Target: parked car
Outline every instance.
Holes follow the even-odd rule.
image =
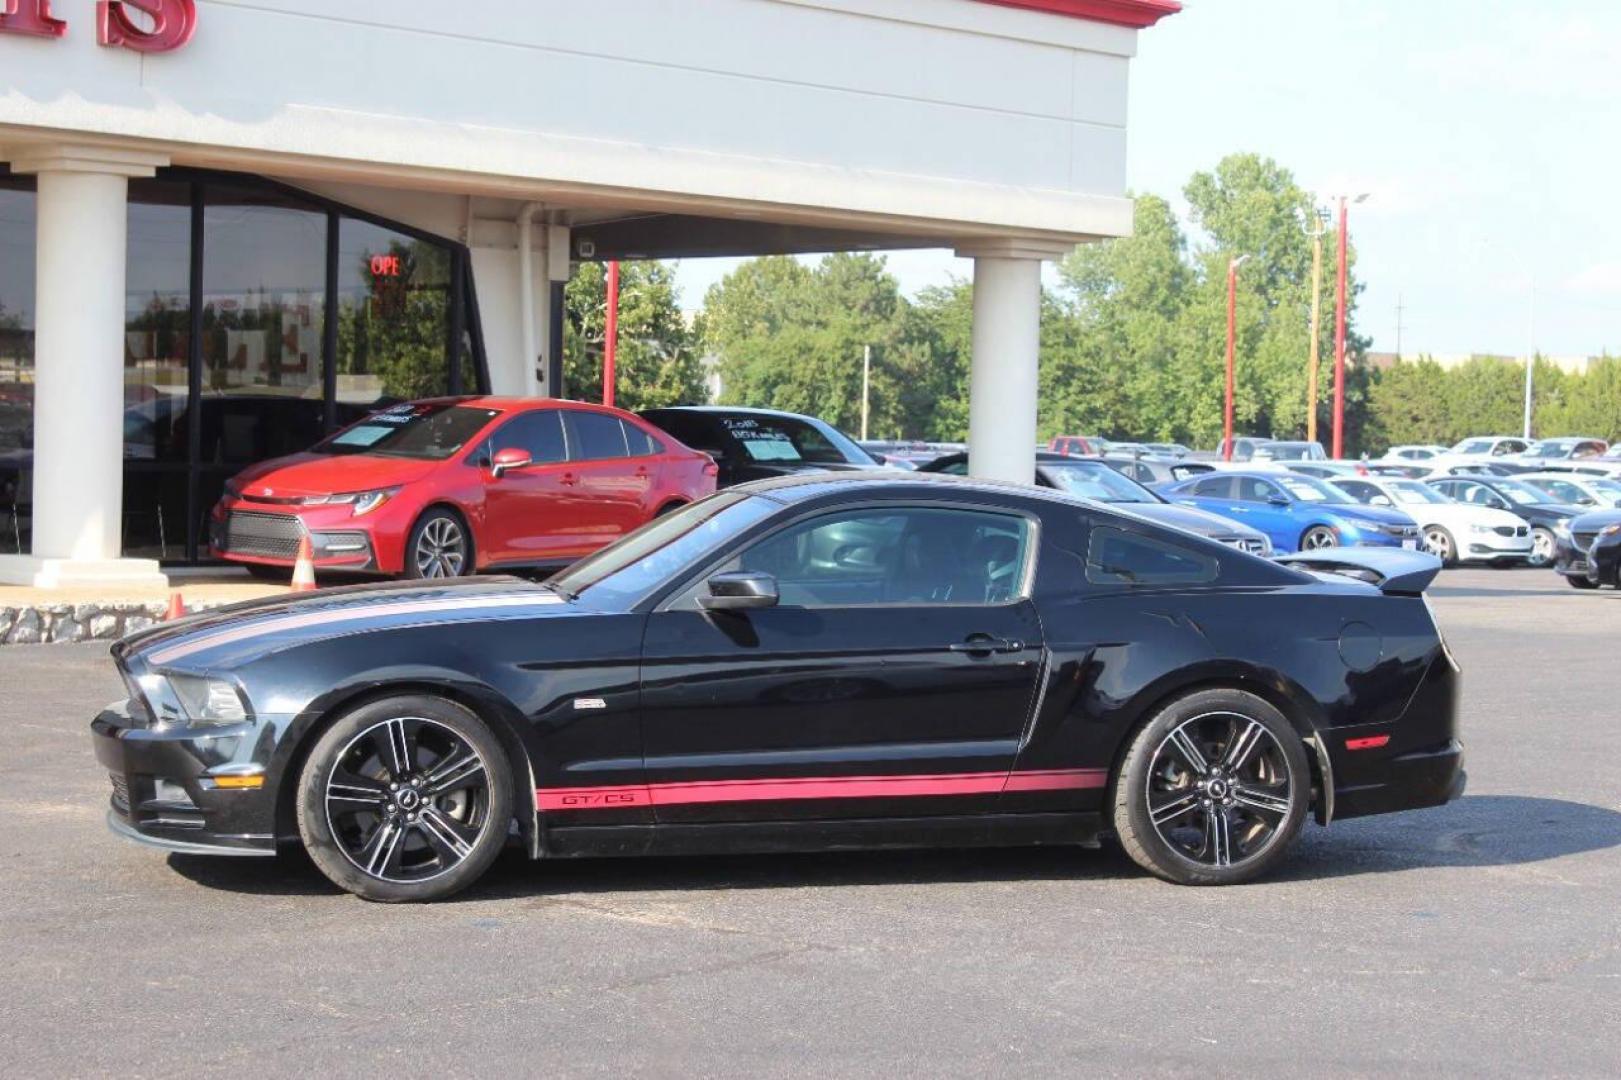
[[[1232,440],[1232,452],[1230,460],[1234,462],[1250,462],[1261,446],[1272,441],[1270,438],[1254,436],[1235,436]],[[1218,443],[1215,453],[1216,458],[1228,461],[1227,450],[1228,440],[1224,438]]]
[[[1559,503],[1542,490],[1511,477],[1478,475],[1446,477],[1425,482],[1453,500],[1509,511],[1528,522],[1532,530],[1533,550],[1528,562],[1535,567],[1547,567],[1553,560],[1556,534],[1574,517],[1583,512],[1581,507]]]
[[[1094,456],[1102,453],[1106,445],[1105,440],[1098,436],[1069,435],[1052,437],[1045,449],[1054,453],[1072,456]]]
[[[1193,453],[1192,449],[1181,443],[1151,442],[1144,444],[1151,453],[1165,457],[1180,458],[1185,458]]]
[[[1273,440],[1256,447],[1251,460],[1258,462],[1265,461],[1323,461],[1328,459],[1328,455],[1320,443],[1313,441],[1289,441]]]
[[[1078,458],[1047,452],[1037,454],[1035,481],[1037,486],[1059,490],[1081,497],[1116,505],[1160,524],[1180,528],[1257,555],[1271,555],[1271,546],[1266,534],[1230,519],[1192,508],[1174,505],[1162,496],[1123,475],[1109,462],[1095,458]],[[919,468],[920,472],[965,476],[968,471],[968,454],[962,453],[945,456]]]
[[[251,466],[232,479],[210,517],[213,555],[265,574],[286,574],[304,537],[310,539],[316,569],[376,572],[418,578],[451,577],[479,570],[562,566],[628,534],[655,516],[714,492],[716,466],[707,456],[689,449],[628,413],[587,403],[541,399],[468,396],[408,402],[373,413],[306,450]]]
[[[1415,444],[1413,445],[1399,445],[1388,448],[1384,456],[1386,461],[1425,461],[1448,454],[1449,448],[1434,444]]]
[[[819,418],[774,410],[716,406],[677,406],[642,411],[641,417],[692,448],[708,453],[719,466],[718,486],[723,489],[740,483],[806,471],[821,472],[833,470],[879,468],[879,463],[848,436]]]
[[[1458,476],[1510,477],[1528,471],[1529,467],[1521,466],[1506,460],[1498,461],[1470,461],[1448,464],[1439,464],[1423,473],[1422,479],[1435,479]]]
[[[1584,590],[1594,589],[1602,585],[1621,587],[1621,510],[1603,509],[1580,514],[1556,535],[1554,567],[1572,587]]]
[[[298,843],[337,886],[376,901],[420,901],[448,896],[478,880],[513,837],[531,857],[977,844],[1093,844],[1114,835],[1137,864],[1172,883],[1238,884],[1278,867],[1310,814],[1320,822],[1445,804],[1465,787],[1457,725],[1458,674],[1422,595],[1440,562],[1420,552],[1313,551],[1299,569],[1250,556],[1111,507],[1032,488],[872,470],[795,476],[729,489],[660,520],[542,584],[502,579],[359,588],[258,601],[170,622],[123,639],[112,652],[130,699],[98,714],[90,729],[98,768],[113,778],[109,825],[118,835],[193,855],[273,855],[281,842]]]
[[[1365,463],[1348,461],[1308,460],[1289,460],[1280,463],[1285,470],[1303,475],[1330,480],[1348,476],[1363,476],[1372,475],[1371,469]]]
[[[1419,547],[1420,535],[1416,522],[1408,515],[1394,509],[1362,505],[1335,488],[1316,478],[1281,472],[1217,472],[1169,486],[1163,494],[1174,501],[1232,519],[1266,533],[1275,549],[1286,552],[1307,551],[1339,546]]]
[[[1530,441],[1520,437],[1496,435],[1472,437],[1461,440],[1447,451],[1446,457],[1455,458],[1495,458],[1516,456],[1525,452],[1531,446]]]
[[[1119,456],[1111,452],[1103,456],[1102,461],[1123,475],[1144,485],[1157,485],[1171,483],[1196,475],[1201,475],[1215,470],[1217,463],[1182,459],[1145,456]]]
[[[1523,463],[1539,467],[1550,462],[1600,458],[1606,453],[1609,447],[1605,440],[1585,437],[1563,437],[1540,440],[1524,451],[1519,457]]]
[[[1556,502],[1590,508],[1621,508],[1621,482],[1607,477],[1567,472],[1538,472],[1518,475],[1517,479],[1546,493]]]
[[[1420,526],[1424,549],[1440,558],[1446,567],[1469,562],[1487,562],[1501,567],[1529,561],[1534,546],[1529,524],[1511,512],[1473,503],[1457,502],[1418,480],[1372,477],[1346,477],[1332,481],[1334,486],[1365,505],[1394,507],[1410,515]]]

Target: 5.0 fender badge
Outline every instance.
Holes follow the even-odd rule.
[[[576,698],[573,702],[573,708],[576,710],[601,710],[607,707],[605,700],[601,698]]]

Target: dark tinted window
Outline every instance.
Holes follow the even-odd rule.
[[[625,431],[617,417],[593,412],[571,410],[566,413],[566,421],[569,426],[571,457],[576,460],[594,460],[626,457],[628,453]]]
[[[1212,476],[1201,480],[1194,484],[1188,489],[1188,493],[1196,496],[1214,498],[1229,498],[1233,481],[1230,476]]]
[[[543,409],[522,413],[498,429],[490,439],[486,454],[491,457],[500,450],[516,447],[526,451],[533,463],[563,462],[567,457],[560,412],[555,409]]]
[[[815,607],[927,604],[983,605],[1009,602],[1021,594],[1029,531],[1025,518],[965,510],[906,509],[841,512],[804,521],[762,541],[728,564],[728,569],[762,571],[776,577],[783,605]]]
[[[651,422],[690,448],[723,455],[727,448],[727,441],[723,432],[716,423],[705,414],[671,410],[656,410],[643,415]]]
[[[1237,478],[1237,491],[1234,497],[1237,501],[1256,502],[1265,502],[1274,497],[1282,497],[1281,491],[1271,482],[1263,479],[1251,477]]]
[[[1348,480],[1337,480],[1334,485],[1361,503],[1371,504],[1376,497],[1380,497],[1384,494],[1379,488],[1372,484],[1364,481]]]
[[[1216,579],[1218,564],[1214,559],[1168,542],[1107,527],[1098,527],[1091,530],[1086,571],[1088,580],[1094,584],[1157,585],[1205,583]]]
[[[634,423],[625,420],[621,420],[628,449],[631,456],[643,456],[659,454],[664,452],[664,447],[655,439]]]

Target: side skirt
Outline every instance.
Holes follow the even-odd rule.
[[[541,857],[778,853],[919,848],[1063,845],[1099,846],[1103,819],[1095,812],[1075,813],[986,815],[917,818],[673,825],[574,826],[544,829]]]

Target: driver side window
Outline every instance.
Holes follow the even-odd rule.
[[[911,508],[840,512],[802,521],[756,544],[720,568],[724,571],[737,570],[767,573],[776,579],[782,606],[819,607],[882,606],[922,604],[987,605],[1012,602],[1022,596],[1031,545],[1031,526],[1024,517],[955,509]]]

